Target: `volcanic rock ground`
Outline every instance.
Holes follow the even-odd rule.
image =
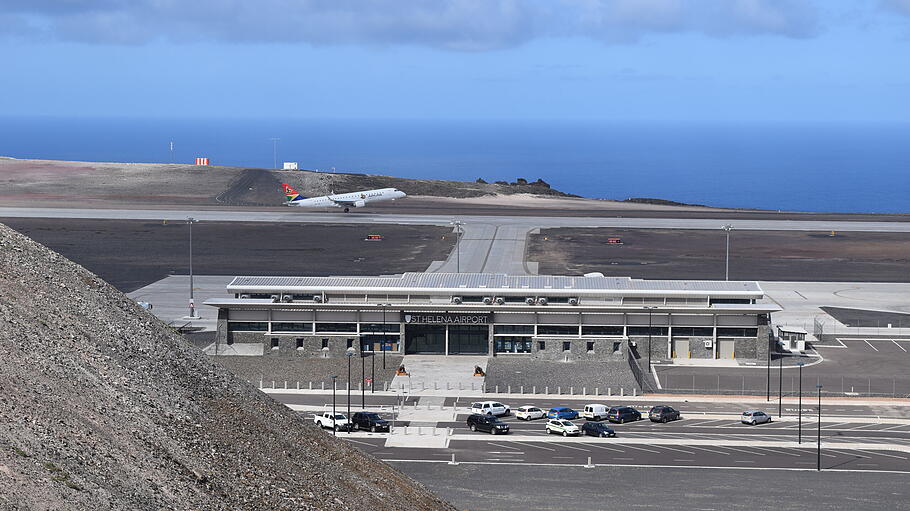
[[[173,331],[94,274],[0,224],[0,509],[183,510],[273,510],[277,509],[446,510],[454,509],[400,472],[327,435],[208,358]]]

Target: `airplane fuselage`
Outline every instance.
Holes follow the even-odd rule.
[[[397,199],[405,197],[405,193],[394,188],[385,188],[381,189],[367,190],[341,194],[335,194],[317,197],[313,197],[290,202],[287,204],[291,206],[314,208],[335,207],[345,208],[346,212],[349,208],[363,207],[370,203]]]

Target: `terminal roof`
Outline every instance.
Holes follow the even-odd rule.
[[[756,281],[647,280],[624,277],[584,276],[516,276],[494,273],[421,273],[413,272],[392,276],[366,277],[283,277],[243,276],[235,277],[228,287],[229,292],[247,292],[279,290],[308,292],[337,290],[341,291],[424,292],[485,293],[513,291],[546,293],[580,291],[589,294],[604,292],[639,294],[679,293],[684,294],[728,294],[761,296],[764,292]]]

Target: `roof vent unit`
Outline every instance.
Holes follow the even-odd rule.
[[[505,303],[505,299],[502,297],[496,297],[495,299],[495,303],[498,305],[502,305]]]
[[[250,295],[248,294],[240,294],[240,299],[249,299],[250,297]]]
[[[529,297],[525,299],[525,303],[528,305],[534,305],[536,301],[534,297]]]
[[[291,303],[293,300],[293,295],[289,294],[286,294],[282,295],[281,301],[285,303]]]
[[[462,299],[462,298],[458,296],[454,296],[452,299],[452,303],[457,304],[461,304],[463,300]]]
[[[271,300],[276,303],[280,301],[281,299],[281,295],[275,294],[271,295],[270,296]]]
[[[323,301],[323,297],[320,295],[314,295],[313,300],[316,303],[322,303]]]
[[[579,302],[578,298],[574,297],[572,297],[568,299],[568,304],[572,306],[577,306]]]
[[[538,300],[538,304],[543,306],[547,305],[548,301],[549,300],[545,297],[540,297]]]
[[[483,300],[482,300],[485,305],[491,305],[493,302],[493,297],[486,296],[488,297],[483,297]]]

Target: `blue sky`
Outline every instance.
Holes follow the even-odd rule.
[[[195,0],[1,0],[0,5],[0,114],[8,116],[106,116],[240,118],[523,118],[644,120],[803,121],[910,121],[910,0],[373,0]]]

